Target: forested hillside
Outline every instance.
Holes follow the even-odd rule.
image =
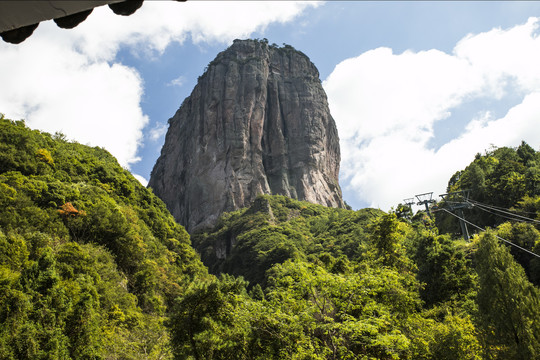
[[[117,161],[105,150],[67,142],[61,134],[51,135],[28,129],[22,121],[14,122],[1,118],[0,126],[0,359],[166,359],[170,354],[168,335],[164,322],[174,300],[194,278],[208,274],[190,245],[189,236],[174,220],[161,201],[118,165]]]
[[[278,196],[260,196],[250,208],[223,215],[215,229],[193,235],[193,243],[211,272],[218,274],[223,272],[249,280],[235,292],[244,296],[242,303],[253,306],[239,309],[235,301],[224,299],[221,306],[229,311],[221,314],[213,308],[200,317],[223,324],[224,320],[247,324],[243,328],[244,343],[238,342],[234,353],[249,352],[239,358],[257,358],[256,354],[266,354],[260,358],[352,359],[531,359],[540,357],[540,291],[534,284],[540,283],[540,250],[540,195],[540,154],[524,142],[517,149],[497,148],[477,156],[470,166],[454,175],[449,183],[448,192],[470,190],[467,197],[462,192],[435,205],[431,211],[437,215],[432,221],[423,211],[414,215],[400,204],[395,212],[388,214],[372,209],[354,211],[327,208]],[[223,332],[215,343],[191,341],[191,346],[182,348],[184,356],[213,349],[232,340],[232,334]],[[465,204],[463,211],[473,235],[469,242],[464,240],[454,213],[457,204]],[[213,284],[217,288],[231,286],[232,277],[224,277]],[[201,358],[228,358],[206,353]],[[195,290],[199,296],[209,291],[205,288]],[[486,213],[485,209],[505,211]],[[252,297],[247,297],[244,287]]]
[[[506,147],[490,149],[483,155],[477,154],[474,161],[464,170],[456,172],[450,180],[448,186],[448,192],[464,192],[453,199],[470,205],[462,211],[465,218],[469,223],[470,232],[477,232],[486,227],[496,228],[500,237],[536,254],[540,254],[540,235],[538,231],[540,223],[540,152],[535,151],[531,146],[523,141],[520,146],[515,149]],[[540,285],[540,259],[514,246],[508,246],[515,260],[521,264],[532,281],[538,286]],[[437,226],[441,231],[456,234],[460,232],[457,218],[444,211],[437,211]],[[443,202],[437,205],[442,209],[449,207]]]
[[[509,219],[503,213],[495,211],[495,213],[488,211],[481,206],[483,204],[504,209],[509,209],[514,212],[519,212],[523,215],[530,215],[534,218],[540,211],[540,205],[538,196],[540,196],[540,152],[535,151],[531,146],[524,142],[516,149],[506,147],[490,149],[483,155],[477,154],[474,161],[465,169],[455,173],[450,180],[448,186],[448,192],[452,192],[464,190],[469,190],[471,199],[480,204],[471,214],[471,221],[480,223],[484,226],[495,226]]]
[[[489,231],[478,231],[469,242],[462,239],[456,218],[445,211],[450,203],[437,203],[434,222],[421,212],[413,216],[402,208],[388,214],[371,208],[358,211],[328,208],[279,196],[259,196],[250,207],[222,215],[216,227],[192,235],[195,251],[185,230],[175,223],[162,202],[135,180],[107,151],[69,142],[60,134],[51,135],[28,129],[23,122],[0,119],[0,359],[416,359],[534,359],[540,357],[540,292],[538,288],[540,267],[537,257],[508,245],[502,239],[513,242],[532,252],[540,253],[539,212],[540,199],[535,176],[540,154],[528,145],[490,150],[450,180],[449,192],[471,189],[469,199],[475,206],[463,212],[470,222]],[[519,222],[480,210],[479,204],[495,213],[496,208],[521,217]]]
[[[193,243],[212,273],[218,274],[223,272],[238,276],[242,276],[253,284],[265,285],[265,272],[275,264],[290,259],[314,260],[324,258],[326,262],[338,262],[338,266],[345,261],[359,259],[366,250],[367,227],[377,218],[385,214],[381,210],[365,209],[356,212],[343,209],[331,208],[294,200],[283,196],[259,196],[251,207],[224,214],[215,228],[208,233],[195,233],[192,238]]]

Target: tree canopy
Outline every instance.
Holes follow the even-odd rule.
[[[68,142],[62,134],[51,135],[28,129],[23,122],[0,119],[0,359],[479,359],[532,359],[540,356],[540,330],[537,319],[540,315],[540,262],[537,257],[501,242],[500,238],[540,254],[540,235],[537,222],[502,219],[494,209],[538,221],[540,198],[537,184],[539,153],[523,142],[518,148],[491,149],[449,180],[449,192],[470,189],[472,199],[484,207],[465,211],[466,217],[479,226],[492,228],[486,232],[478,231],[469,242],[462,239],[454,219],[438,211],[436,222],[426,221],[424,213],[414,215],[401,205],[395,212],[386,213],[376,209],[350,210],[329,208],[280,196],[260,195],[250,207],[223,215],[216,227],[190,235],[176,223],[161,201],[145,188],[105,150]]]
[[[103,149],[67,142],[61,134],[51,135],[28,129],[23,122],[0,119],[0,289],[0,359],[159,359],[170,355],[169,336],[164,324],[170,306],[195,278],[207,276],[207,272],[190,244],[189,235],[176,223],[161,201],[134,179],[128,171],[121,168],[113,157]]]

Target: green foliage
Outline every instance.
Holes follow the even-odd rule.
[[[368,236],[365,227],[376,217],[384,213],[373,209],[355,211],[329,208],[319,205],[298,201],[282,196],[259,196],[251,207],[223,215],[218,224],[211,232],[194,234],[192,240],[195,247],[200,253],[203,261],[214,274],[223,272],[244,277],[247,281],[264,285],[266,271],[273,265],[291,259],[311,257],[319,257],[324,251],[333,259],[343,258],[359,259],[365,256]]]
[[[536,251],[537,254],[540,254],[540,233],[533,225],[525,223],[515,223],[513,224],[508,222],[502,224],[496,229],[499,236],[521,247],[531,251]],[[509,246],[509,250],[513,257],[524,269],[529,279],[536,285],[540,285],[540,259],[522,250],[512,246]]]
[[[507,249],[499,244],[493,231],[481,235],[478,241],[478,250],[475,257],[479,279],[479,288],[477,298],[478,309],[483,328],[483,341],[487,344],[486,349],[490,356],[503,359],[532,359],[540,357],[540,326],[537,320],[540,316],[540,291],[529,282],[522,267],[515,262]]]
[[[229,298],[224,302],[231,305],[228,315],[245,325],[243,329],[230,328],[231,334],[220,330],[212,348],[222,341],[237,349],[230,359],[479,359],[482,351],[473,319],[474,306],[471,302],[476,290],[475,276],[468,255],[471,251],[466,244],[452,242],[449,236],[440,236],[431,230],[423,230],[408,219],[399,220],[396,215],[370,209],[359,211],[332,209],[279,196],[260,196],[250,208],[223,215],[215,230],[194,235],[194,243],[212,271],[242,276],[255,283],[248,298],[243,289],[234,299],[242,298],[240,305]],[[183,340],[175,339],[185,349],[177,358],[195,356],[185,334]],[[187,314],[179,311],[176,327],[185,333]],[[208,317],[219,313],[216,309],[204,312]],[[219,316],[211,321],[224,322]]]
[[[206,276],[206,271],[191,247],[187,233],[175,222],[161,201],[143,187],[104,150],[66,142],[64,138],[29,130],[22,121],[14,122],[1,118],[0,123],[0,321],[0,359],[159,359],[171,357],[168,332],[164,324],[169,307],[195,277]]]
[[[401,328],[411,314],[421,307],[414,278],[407,275],[402,275],[394,270],[369,266],[361,266],[355,271],[344,274],[332,274],[320,266],[299,261],[289,262],[275,266],[269,274],[269,287],[267,296],[271,305],[290,317],[301,316],[302,320],[299,324],[302,328],[306,351],[312,349],[320,359],[337,358],[353,358],[359,354],[376,358],[397,358],[406,354],[410,340],[402,332]],[[280,333],[291,332],[290,337],[296,335],[296,330],[284,328]],[[296,350],[292,348],[291,344],[287,344],[292,355]]]
[[[376,257],[386,266],[393,267],[405,270],[413,268],[413,266],[405,254],[405,248],[403,247],[404,239],[407,229],[406,224],[397,220],[397,216],[394,214],[386,214],[375,220],[369,227],[373,243],[376,250]]]
[[[244,280],[226,275],[222,275],[219,279],[214,279],[199,283],[192,283],[183,296],[178,299],[175,316],[171,319],[172,335],[175,357],[180,359],[191,358],[198,360],[206,359],[210,360],[217,359],[252,359],[247,356],[249,326],[245,308],[251,300],[247,295],[245,288],[247,284]]]
[[[175,222],[163,203],[134,179],[106,150],[67,142],[62,134],[51,135],[29,130],[23,123],[0,118],[0,359],[445,359],[536,358],[540,356],[540,330],[536,320],[540,316],[539,291],[525,276],[540,282],[540,261],[498,244],[493,231],[470,243],[452,240],[453,222],[440,216],[438,229],[402,208],[390,215],[370,208],[357,211],[328,208],[279,196],[259,196],[251,207],[223,215],[215,229],[193,235],[193,242],[210,271],[220,276],[210,276],[191,245],[188,233]],[[499,148],[477,158],[466,170],[454,174],[449,184],[449,190],[472,188],[475,199],[539,216],[540,207],[538,153],[524,142],[518,149]],[[532,251],[540,252],[540,232],[532,225],[504,223],[490,215],[471,214],[473,221],[485,221],[481,225],[499,225],[496,233]],[[292,51],[287,45],[281,51]]]
[[[394,269],[376,266],[372,263],[362,263],[345,273],[335,274],[318,265],[299,260],[289,261],[273,266],[268,273],[268,284],[264,298],[248,297],[245,288],[247,283],[240,278],[225,276],[203,283],[193,284],[184,296],[180,298],[171,321],[173,330],[173,342],[177,359],[433,359],[478,359],[481,350],[473,323],[468,316],[448,315],[440,322],[423,313],[418,293],[419,285],[411,274],[402,274]]]
[[[463,360],[461,359],[477,360],[481,359],[482,347],[476,335],[477,331],[470,317],[463,317],[452,315],[447,315],[442,322],[433,324],[430,328],[432,337],[430,337],[429,349],[430,357],[439,360]]]
[[[451,192],[463,190],[470,190],[470,198],[479,202],[508,209],[529,207],[533,200],[540,196],[540,154],[524,142],[516,149],[507,147],[495,148],[482,155],[478,154],[473,162],[462,171],[457,172],[449,181],[447,191]],[[483,227],[496,226],[508,220],[502,216],[473,208],[465,212],[466,218],[470,221]],[[459,227],[455,219],[441,212],[438,218],[438,226],[443,232],[459,233]],[[533,206],[533,211],[538,215],[537,209]]]
[[[414,260],[418,268],[418,280],[425,284],[420,293],[427,306],[430,306],[450,301],[465,301],[475,288],[475,276],[470,259],[467,258],[467,252],[470,248],[469,244],[454,241],[447,235],[438,235],[434,230],[425,230],[419,229],[413,236],[409,245],[412,259]]]

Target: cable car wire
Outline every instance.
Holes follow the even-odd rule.
[[[467,200],[469,203],[479,208],[489,212],[489,211],[484,209],[489,209],[495,211],[508,215],[515,217],[516,222],[517,221],[523,221],[532,222],[540,224],[540,221],[526,217],[506,211],[504,211],[508,209],[502,210],[499,208],[494,206],[483,204],[474,200]],[[505,216],[491,213],[495,215],[503,217]],[[519,220],[522,219],[524,220]]]
[[[507,243],[510,245],[522,250],[536,257],[540,258],[540,255],[537,254],[518,245],[513,243],[512,242],[501,237],[497,235],[495,235],[498,239]],[[486,230],[460,217],[455,214],[444,208],[440,209],[459,219],[476,228],[480,230],[485,232]]]

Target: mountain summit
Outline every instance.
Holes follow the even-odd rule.
[[[164,146],[151,174],[149,185],[166,204],[175,218],[191,232],[215,224],[221,213],[249,206],[258,194],[278,194],[331,207],[345,207],[338,182],[340,158],[339,140],[335,123],[329,111],[326,95],[321,85],[318,71],[307,56],[288,45],[281,47],[271,45],[265,40],[235,40],[232,46],[220,53],[210,64],[189,97],[185,99],[180,108],[170,120]]]

